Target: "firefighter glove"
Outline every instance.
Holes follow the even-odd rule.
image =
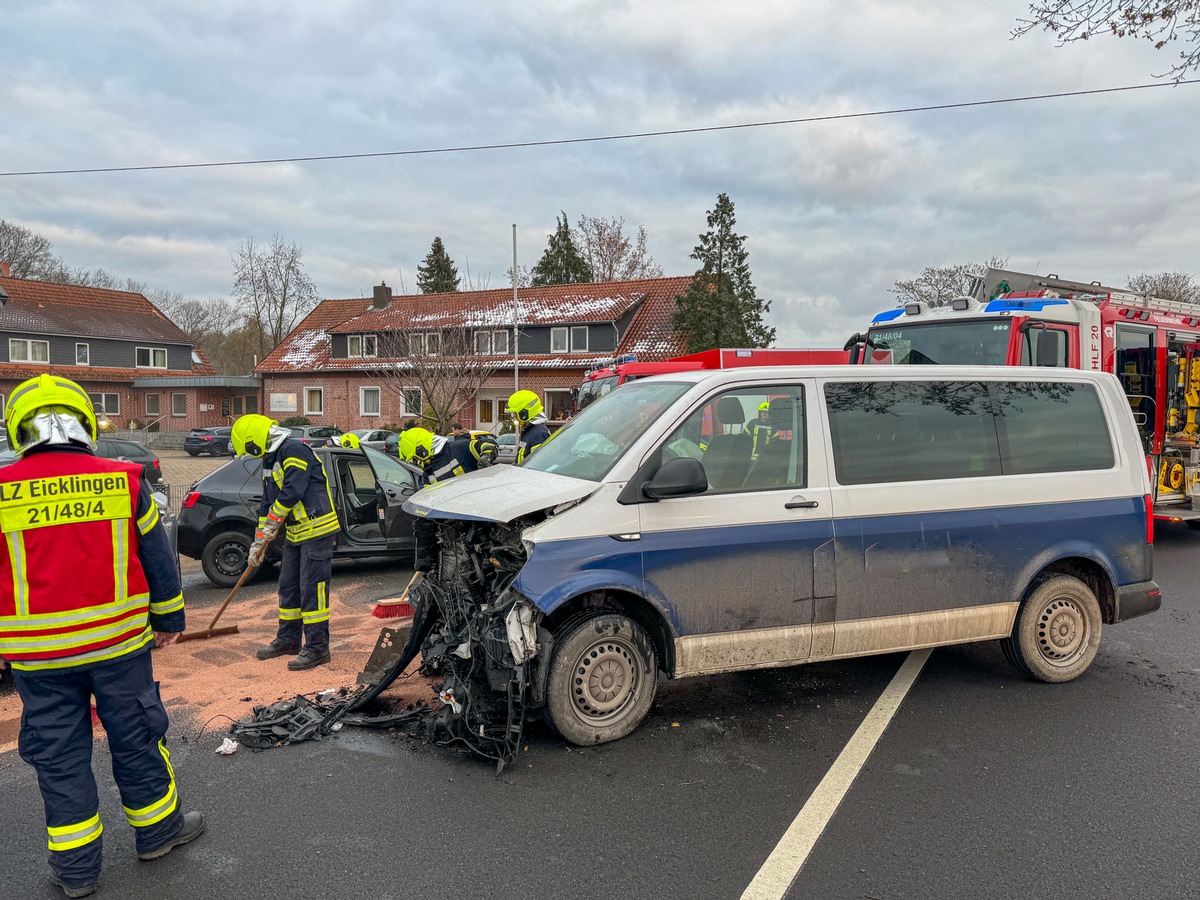
[[[260,536],[256,536],[248,551],[248,566],[255,568],[261,567],[264,562],[269,541]]]

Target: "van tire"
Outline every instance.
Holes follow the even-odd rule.
[[[1005,654],[1018,669],[1043,682],[1060,683],[1075,679],[1088,668],[1097,654],[1102,634],[1103,620],[1099,603],[1093,591],[1079,579],[1065,575],[1051,575],[1040,579],[1031,586],[1019,609],[1012,636],[1002,641]]]
[[[657,655],[652,641],[644,629],[625,615],[606,613],[575,622],[557,636],[547,680],[547,713],[550,723],[561,736],[572,743],[587,746],[618,740],[632,732],[649,712],[656,692],[658,669]]]

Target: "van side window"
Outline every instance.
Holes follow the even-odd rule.
[[[1115,464],[1112,442],[1097,392],[1093,385],[1076,383],[1041,383],[1011,382],[994,385],[1003,474],[1021,474],[1110,469]]]
[[[668,437],[662,448],[662,461],[688,455],[701,461],[709,482],[709,493],[807,486],[807,467],[804,390],[802,385],[781,385],[766,387],[744,388],[723,393],[708,400]]]
[[[1001,474],[997,437],[988,384],[981,382],[907,382],[870,381],[826,384],[824,390],[829,416],[836,480],[844,485],[977,477]]]

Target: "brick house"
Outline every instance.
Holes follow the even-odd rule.
[[[332,299],[321,302],[254,371],[263,378],[264,412],[278,419],[304,415],[315,424],[333,424],[345,429],[377,427],[420,415],[425,401],[417,384],[406,385],[402,374],[410,363],[410,350],[435,356],[442,347],[464,347],[479,361],[497,368],[456,417],[463,426],[495,430],[502,422],[505,402],[514,389],[513,321],[514,301],[512,289],[396,296],[383,284],[375,287],[372,299]],[[682,343],[671,324],[676,295],[687,290],[690,277],[519,288],[516,301],[520,337],[514,363],[519,387],[539,394],[551,418],[567,418],[572,408],[571,390],[580,384],[587,371],[628,353],[647,361],[666,359],[682,352]]]
[[[13,388],[28,378],[44,373],[64,376],[78,382],[92,397],[98,416],[119,428],[156,423],[160,431],[180,431],[228,422],[222,415],[225,406],[258,409],[259,381],[255,376],[219,377],[191,339],[141,294],[20,279],[0,274],[0,409]]]

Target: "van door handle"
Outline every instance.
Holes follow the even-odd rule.
[[[819,505],[818,501],[813,500],[809,501],[801,499],[795,499],[786,503],[785,504],[785,509],[808,509],[817,508]]]
[[[254,495],[250,497],[251,500],[256,501],[261,501],[262,497],[261,493],[258,495]]]

